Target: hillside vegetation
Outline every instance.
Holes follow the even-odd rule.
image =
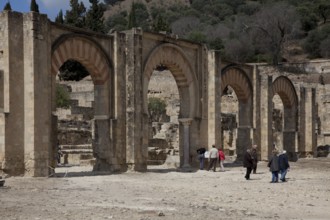
[[[238,62],[267,62],[275,64],[282,61],[298,61],[309,58],[330,58],[330,0],[295,0],[277,1],[257,0],[253,1],[239,0],[134,0],[105,0],[106,11],[104,13],[106,31],[108,32],[128,30],[132,27],[140,27],[146,31],[166,31],[177,35],[181,38],[200,43],[205,43],[209,49],[219,50],[228,59]]]

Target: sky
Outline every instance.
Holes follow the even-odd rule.
[[[39,7],[39,12],[42,14],[47,14],[49,19],[53,21],[61,9],[62,9],[64,14],[70,7],[70,0],[36,0],[37,3]],[[5,5],[8,1],[10,1],[11,6],[13,11],[24,12],[29,12],[30,10],[30,4],[31,0],[5,0],[0,0],[0,11],[2,11]],[[89,0],[80,0],[80,2],[82,1],[87,9],[88,9],[90,5]]]

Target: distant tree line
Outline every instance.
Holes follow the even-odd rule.
[[[329,58],[330,36],[329,26],[330,8],[330,1],[326,0],[254,0],[249,1],[243,0],[190,0],[188,4],[175,3],[169,6],[161,3],[157,5],[146,5],[141,2],[133,2],[130,11],[121,11],[105,19],[105,27],[107,32],[120,31],[126,30],[132,27],[140,27],[146,31],[164,31],[176,34],[181,38],[187,39],[195,42],[207,44],[210,49],[219,50],[225,58],[238,62],[268,62],[275,65],[284,60],[283,56],[291,42],[297,42],[308,53],[310,58],[324,57]],[[110,9],[122,1],[105,1],[106,6]]]

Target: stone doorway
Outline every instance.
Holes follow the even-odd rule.
[[[72,60],[70,60],[63,64],[56,78],[56,100],[57,132],[57,141],[58,145],[56,151],[59,157],[59,149],[61,153],[60,161],[57,161],[57,166],[79,166],[94,165],[95,161],[93,154],[92,141],[95,137],[94,120],[94,85],[91,77],[85,68],[78,62],[73,60]]]
[[[227,88],[225,89],[221,98],[221,126],[222,136],[221,134],[222,139],[221,144],[223,148],[223,150],[226,156],[229,156],[236,160],[237,155],[236,148],[237,133],[238,115],[238,101],[237,96],[235,92],[231,86],[227,86]]]
[[[272,131],[273,137],[272,135],[273,143],[273,147],[275,147],[280,151],[284,150],[283,147],[283,141],[284,121],[284,110],[283,103],[279,95],[277,94],[275,94],[272,100],[273,105],[272,120]]]
[[[179,121],[178,121],[180,110],[180,100],[178,88],[175,80],[171,72],[165,67],[159,66],[153,73],[150,79],[148,87],[148,102],[149,124],[148,158],[147,163],[148,166],[163,165],[175,168],[180,166],[179,157]]]
[[[275,113],[277,112],[281,113],[278,110],[281,101],[283,105],[283,112],[280,117],[283,119],[277,119],[279,121],[282,121],[283,126],[274,124],[273,131],[273,143],[272,148],[276,147],[281,150],[286,150],[290,159],[292,160],[296,160],[297,145],[298,133],[297,135],[298,127],[298,121],[297,117],[298,101],[297,95],[294,87],[291,81],[287,77],[281,76],[274,80],[272,87],[273,101],[275,103],[273,106],[273,119],[276,119]],[[277,127],[282,127],[283,131],[281,132],[276,132]],[[269,154],[271,153],[272,149],[269,149]],[[282,136],[282,141],[281,138],[281,134]]]
[[[235,93],[237,102],[237,118],[236,116],[237,131],[236,146],[234,146],[236,150],[236,161],[242,161],[243,157],[245,151],[252,146],[253,123],[253,116],[252,93],[253,95],[252,85],[248,76],[243,70],[234,66],[228,66],[222,70],[221,77],[221,96],[225,95],[229,91],[234,91],[231,94]]]
[[[111,71],[109,61],[98,44],[87,38],[71,35],[67,36],[63,35],[53,46],[52,57],[52,105],[53,119],[52,123],[53,147],[50,157],[56,166],[57,146],[58,139],[63,148],[63,158],[61,162],[76,165],[89,164],[93,165],[92,169],[96,171],[109,170],[109,157],[112,150],[109,136],[110,130],[109,122],[110,114],[110,77]],[[79,83],[67,83],[66,87],[72,91],[71,98],[79,101],[71,101],[72,107],[71,114],[73,110],[79,113],[74,116],[78,120],[72,120],[70,124],[68,121],[58,120],[56,113],[56,78],[61,68],[69,61],[74,61],[82,65],[90,75]],[[62,127],[74,126],[74,128],[62,133]],[[62,126],[58,131],[58,124]],[[82,47],[87,49],[81,50]],[[81,99],[84,95],[86,97]],[[73,119],[69,117],[69,120]]]

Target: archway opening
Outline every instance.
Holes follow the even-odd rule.
[[[57,75],[56,76],[56,104],[57,128],[56,141],[57,139],[56,160],[57,167],[56,172],[60,173],[64,172],[63,168],[80,166],[79,171],[91,171],[95,162],[95,159],[93,155],[93,140],[95,136],[94,121],[94,83],[87,69],[79,62],[70,58],[60,67]]]
[[[237,127],[239,118],[238,115],[238,107],[239,105],[237,96],[234,90],[231,86],[227,86],[224,90],[222,94],[221,101],[221,124],[222,136],[221,134],[222,139],[221,141],[225,155],[227,155],[227,160],[235,161],[237,156],[236,148],[237,132]]]
[[[148,105],[149,127],[148,153],[147,166],[148,170],[164,168],[173,168],[178,167],[180,162],[179,153],[179,122],[178,120],[180,112],[180,99],[179,90],[175,79],[172,73],[168,67],[163,65],[159,65],[153,71],[149,81],[147,95]]]
[[[272,115],[272,134],[273,144],[273,148],[277,148],[280,151],[284,150],[283,149],[283,141],[284,121],[284,108],[283,103],[281,97],[277,94],[276,93],[273,97],[272,102],[272,110],[273,108]]]

